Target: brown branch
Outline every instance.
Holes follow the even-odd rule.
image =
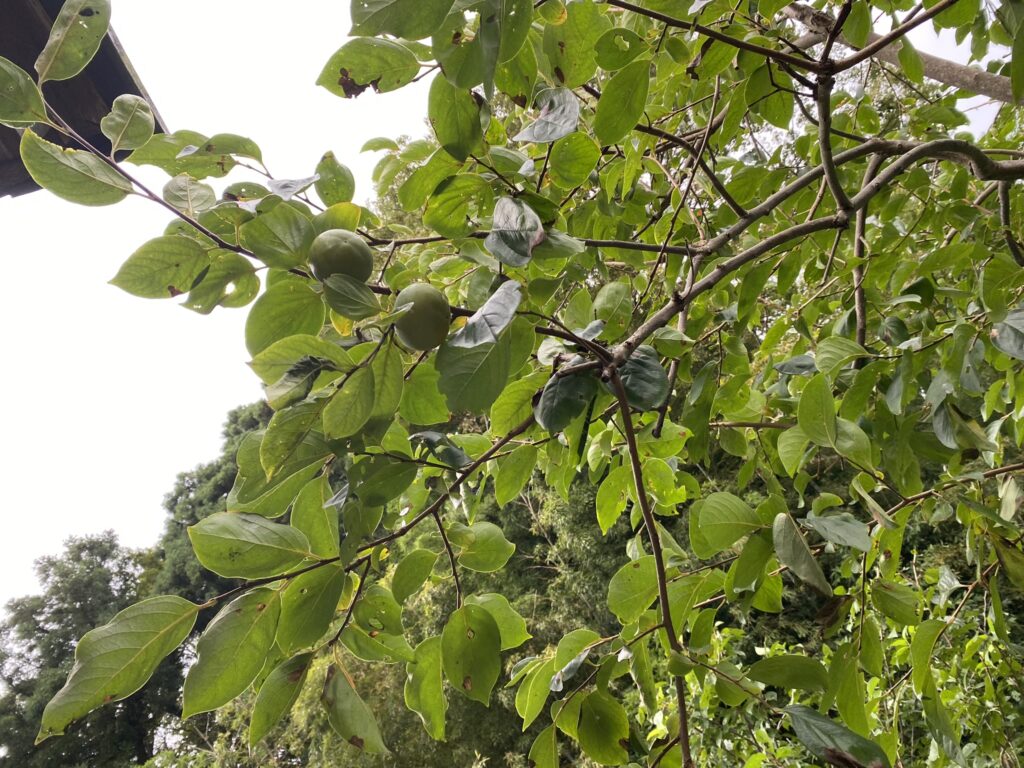
[[[841,72],[850,68],[875,55],[880,51],[887,48],[896,41],[902,38],[912,30],[955,4],[959,0],[942,0],[926,10],[914,16],[887,33],[875,39],[852,55],[836,63],[835,72]]]
[[[1024,254],[1013,233],[1011,223],[1010,183],[1006,181],[999,181],[998,186],[998,195],[1000,210],[1000,221],[1006,244],[1011,254],[1018,265],[1024,266]]]
[[[460,609],[463,603],[462,590],[455,554],[447,533],[442,523],[438,510],[435,508],[432,512],[432,516],[442,540],[448,556],[456,593],[456,609]]]
[[[617,370],[608,368],[607,373],[617,400],[622,420],[637,498],[655,562],[662,625],[665,629],[669,645],[672,650],[681,653],[683,649],[672,622],[665,562],[656,520],[645,488],[639,450],[626,391]],[[679,736],[682,753],[683,768],[691,768],[693,764],[690,745],[685,683],[682,676],[674,676],[680,717]]]

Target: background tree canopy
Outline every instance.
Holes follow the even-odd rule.
[[[124,162],[93,149],[45,104],[45,81],[72,78],[93,54],[110,18],[106,1],[68,0],[32,76],[0,58],[0,121],[22,129],[21,159],[40,186],[76,204],[107,205],[141,194],[174,215],[166,229],[131,254],[111,283],[140,298],[177,298],[197,313],[250,305],[244,338],[273,415],[238,436],[236,455],[179,489],[155,591],[80,638],[66,683],[42,710],[37,741],[82,730],[79,720],[142,689],[166,657],[186,648],[181,716],[220,765],[249,748],[263,760],[412,765],[485,759],[547,768],[565,762],[607,765],[1019,765],[1022,732],[1020,591],[1024,585],[1019,483],[1024,347],[1019,101],[1024,89],[1024,36],[1019,3],[729,3],[674,0],[352,0],[353,36],[325,63],[318,83],[341,98],[367,98],[431,76],[428,140],[374,139],[364,149],[384,152],[373,178],[383,202],[374,210],[353,203],[353,175],[331,152],[303,179],[270,178],[257,143],[241,134],[153,133],[152,113],[142,99],[122,96],[102,125]],[[984,71],[916,52],[906,35],[922,24],[949,31]],[[988,131],[974,137],[957,99],[972,92],[1002,103]],[[129,165],[153,165],[169,175],[160,193],[138,182]],[[62,150],[47,139],[63,131],[80,149]],[[525,736],[509,733],[508,706]]]

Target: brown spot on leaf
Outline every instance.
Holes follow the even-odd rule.
[[[79,13],[80,16],[87,17],[91,17],[98,14],[95,9],[88,7],[84,7]]]
[[[265,603],[259,603],[256,607],[257,612],[261,612],[265,610],[267,606]]]
[[[364,741],[361,737],[357,736],[352,736],[349,740],[349,742],[358,749],[361,750],[364,748]]]
[[[517,105],[522,108],[526,108],[527,104],[527,96],[520,94],[516,94],[518,95],[512,97],[512,101]]]
[[[294,670],[288,674],[287,678],[288,682],[293,683],[297,683],[301,678],[305,671],[305,669],[300,669]]]
[[[345,68],[340,68],[339,75],[338,84],[342,89],[346,98],[355,98],[365,91],[367,87],[366,85],[361,85],[349,76],[349,71]]]
[[[456,45],[460,44],[461,40],[462,40],[463,36],[461,31],[456,30],[452,36],[452,44]]]
[[[467,626],[466,635],[468,639],[472,639],[475,637],[475,633],[473,629]]]
[[[182,295],[183,292],[172,285],[168,285],[167,288],[168,293],[171,298],[178,297],[176,296]]]
[[[554,69],[554,73],[559,82],[563,83],[565,82],[565,78],[564,74],[560,68],[556,66]]]
[[[471,676],[466,676],[463,681],[462,684],[463,689],[467,691],[471,691],[473,687],[472,679]]]

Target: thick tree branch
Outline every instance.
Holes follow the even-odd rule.
[[[943,84],[1010,104],[1015,104],[1009,78],[988,72],[976,67],[959,64],[922,51],[917,51],[923,67],[925,77]],[[807,48],[823,41],[835,22],[829,14],[801,3],[793,3],[782,10],[786,17],[803,23],[811,33],[792,42],[800,47]],[[873,50],[869,55],[879,60],[898,67],[898,53],[892,45]],[[868,45],[873,44],[883,39],[881,35],[871,33],[868,37]],[[845,46],[858,50],[841,34],[838,39]]]

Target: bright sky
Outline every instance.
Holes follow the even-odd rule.
[[[248,368],[242,330],[247,310],[217,310],[203,317],[167,301],[147,301],[130,296],[106,283],[133,249],[161,232],[170,216],[154,204],[139,199],[104,208],[79,207],[42,192],[16,198],[0,198],[4,275],[0,285],[0,336],[3,352],[0,400],[5,406],[0,447],[0,510],[6,522],[0,541],[0,602],[36,590],[33,560],[59,552],[66,537],[115,528],[124,544],[141,547],[154,544],[164,523],[162,500],[180,472],[218,455],[222,424],[229,409],[261,398],[258,381]],[[323,152],[330,149],[358,175],[357,200],[373,197],[369,177],[377,156],[358,154],[363,143],[376,135],[425,134],[426,82],[387,95],[365,94],[354,102],[341,99],[314,84],[322,66],[345,39],[349,26],[347,1],[305,0],[292,11],[276,4],[182,0],[159,10],[152,2],[114,2],[113,26],[169,129],[244,133],[261,145],[267,166],[281,179],[309,176]],[[150,168],[142,174],[159,189],[166,177]],[[227,180],[251,178],[236,171]],[[217,191],[227,182],[214,180]]]
[[[163,501],[178,473],[219,454],[221,426],[229,409],[262,397],[242,342],[246,310],[219,310],[202,317],[169,302],[133,298],[106,283],[136,246],[160,233],[169,216],[157,206],[138,199],[107,208],[83,208],[37,192],[17,199],[0,199],[5,271],[0,287],[0,325],[6,372],[0,379],[0,400],[4,405],[0,506],[6,525],[0,540],[0,603],[35,590],[34,559],[59,552],[64,538],[114,528],[125,545],[153,545],[164,523]],[[144,2],[114,2],[114,28],[169,128],[247,134],[261,146],[267,166],[281,179],[310,176],[321,154],[329,148],[357,174],[357,200],[372,198],[369,178],[376,156],[357,153],[366,139],[379,135],[423,135],[427,81],[385,96],[368,93],[353,102],[340,99],[313,84],[324,62],[344,41],[349,25],[346,1],[306,0],[290,12],[275,4],[178,0],[171,9]],[[917,47],[951,56],[953,47],[926,33],[915,35]],[[165,177],[149,168],[140,174],[159,189]],[[236,171],[227,181],[247,177]]]

